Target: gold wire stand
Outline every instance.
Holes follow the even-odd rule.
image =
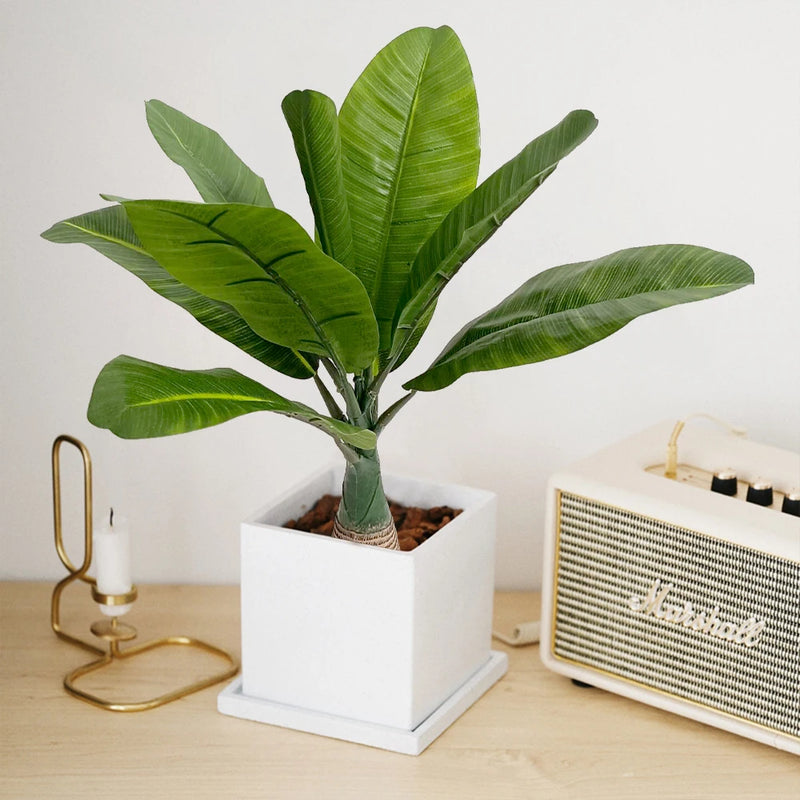
[[[138,593],[135,585],[128,593],[121,595],[105,595],[97,590],[95,579],[87,574],[92,562],[92,471],[90,454],[83,443],[71,436],[61,435],[54,440],[52,451],[53,500],[55,540],[56,552],[69,574],[54,586],[51,601],[51,627],[59,638],[101,657],[74,670],[64,677],[63,686],[68,693],[97,707],[112,711],[131,712],[155,708],[233,677],[239,671],[238,663],[228,652],[200,640],[184,636],[170,636],[121,649],[120,643],[134,639],[137,635],[135,627],[119,622],[115,615],[92,624],[90,630],[98,639],[107,642],[107,649],[68,633],[61,627],[60,612],[61,597],[66,587],[79,580],[90,585],[94,601],[103,605],[112,606],[126,605],[136,600]],[[98,671],[118,661],[168,646],[178,646],[195,648],[223,659],[228,665],[224,671],[148,700],[137,702],[117,702],[104,699],[76,687],[74,683],[84,676]],[[84,557],[80,566],[76,568],[67,554],[63,540],[61,500],[60,451],[63,442],[71,444],[79,450],[83,461],[84,493]]]

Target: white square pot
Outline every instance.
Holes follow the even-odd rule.
[[[263,509],[242,526],[242,677],[220,695],[219,707],[223,712],[407,752],[419,752],[506,671],[507,658],[490,650],[494,583],[495,496],[487,492],[384,475],[386,495],[400,503],[425,507],[448,505],[465,510],[427,541],[411,552],[390,551],[280,527],[289,519],[299,517],[324,493],[341,494],[342,469],[328,468]]]

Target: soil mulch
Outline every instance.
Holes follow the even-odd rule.
[[[398,533],[400,549],[406,551],[412,550],[421,544],[461,513],[463,509],[454,509],[448,506],[439,506],[427,509],[405,506],[389,500],[389,505]],[[341,497],[327,494],[318,500],[314,506],[299,519],[287,521],[283,527],[331,536],[334,518],[337,513]]]

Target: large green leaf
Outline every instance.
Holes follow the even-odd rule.
[[[532,278],[494,308],[466,325],[451,341],[427,371],[405,384],[405,388],[426,391],[444,388],[465,373],[510,367],[554,358],[583,348],[613,333],[638,316],[672,305],[704,299],[732,291],[753,282],[753,272],[745,262],[733,256],[700,247],[685,245],[658,245],[624,250],[590,261],[551,268]]]
[[[532,141],[515,157],[500,168],[455,207],[421,248],[414,261],[394,319],[396,330],[393,343],[394,355],[422,332],[427,324],[426,317],[441,292],[466,260],[496,232],[500,226],[544,181],[555,169],[559,162],[588,137],[597,126],[597,121],[591,111],[572,111],[556,126]]]
[[[94,386],[88,410],[88,420],[96,426],[109,429],[121,438],[147,438],[179,434],[215,425],[246,413],[265,410],[296,418],[319,429],[340,441],[357,448],[374,449],[376,441],[374,433],[322,415],[310,407],[287,399],[233,370],[225,368],[197,371],[179,370],[123,355],[110,361],[100,372]]]
[[[43,233],[43,238],[58,243],[85,243],[123,267],[147,284],[155,292],[186,310],[201,324],[265,364],[291,377],[308,378],[314,375],[316,370],[316,358],[310,355],[304,356],[290,349],[264,340],[251,329],[231,306],[204,296],[177,281],[146,252],[131,226],[124,209],[118,205],[94,211],[59,222]]]
[[[333,358],[349,372],[359,372],[372,363],[377,353],[377,326],[364,288],[354,274],[323,253],[294,219],[280,210],[237,204],[196,204],[165,201],[134,201],[123,204],[144,247],[175,278],[204,295],[233,306],[257,334],[270,341],[295,350]]]
[[[202,198],[208,203],[233,202],[269,207],[273,204],[263,179],[246,166],[217,133],[161,101],[153,99],[146,103],[147,121],[151,131],[164,152],[170,159],[183,168],[198,190]]]
[[[353,267],[353,243],[348,204],[343,181],[341,154],[341,146],[336,108],[332,100],[323,94],[311,90],[291,92],[282,102],[282,109],[292,134],[295,147],[314,215],[316,228],[321,248],[324,252],[352,271]]]
[[[339,116],[345,182],[352,225],[355,253],[355,270],[370,295],[381,332],[381,352],[389,351],[392,319],[410,267],[419,248],[454,205],[476,186],[479,157],[479,130],[477,104],[470,65],[456,34],[448,27],[436,29],[418,28],[401,35],[380,51],[357,80],[343,104]]]

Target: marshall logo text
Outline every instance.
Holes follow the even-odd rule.
[[[667,602],[667,597],[674,588],[673,584],[656,579],[645,597],[633,596],[628,599],[627,604],[632,611],[652,616],[667,623],[681,626],[735,644],[750,648],[758,645],[767,622],[751,617],[741,622],[721,620],[719,616],[719,606],[708,610],[695,610],[690,601]]]

